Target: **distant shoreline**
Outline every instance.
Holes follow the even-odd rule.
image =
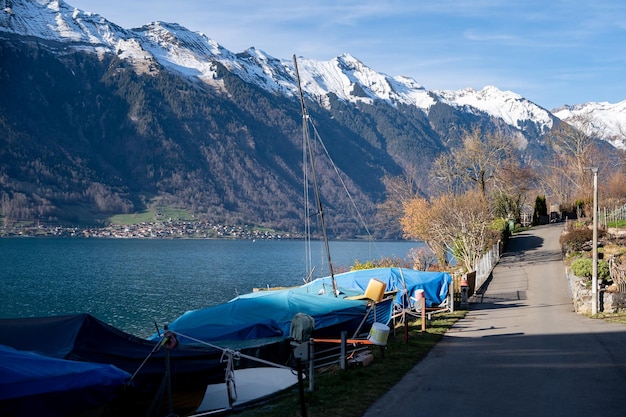
[[[243,240],[304,240],[303,234],[276,231],[249,226],[218,225],[201,222],[178,221],[180,222],[154,222],[129,225],[112,225],[100,227],[60,226],[44,226],[40,225],[24,226],[0,227],[0,238],[99,238],[122,239],[182,239]],[[372,239],[358,238],[337,238],[331,240],[352,241],[367,241]],[[375,241],[406,241],[402,239],[379,239]]]
[[[268,240],[289,239],[302,239],[300,235],[289,233],[249,227],[226,225],[218,225],[201,222],[184,222],[154,222],[129,225],[112,225],[100,227],[60,226],[17,226],[0,228],[0,238],[7,237],[54,237],[77,238],[104,238],[127,239],[252,239]]]

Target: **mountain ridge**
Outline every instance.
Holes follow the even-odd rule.
[[[112,53],[126,53],[128,57],[137,60],[147,59],[141,52],[149,53],[161,64],[172,69],[207,81],[211,79],[214,72],[210,60],[217,60],[229,70],[250,82],[256,83],[269,91],[296,95],[295,75],[291,61],[273,57],[265,52],[252,47],[240,53],[234,53],[222,47],[219,43],[199,32],[193,32],[178,24],[158,21],[133,29],[125,29],[96,14],[82,11],[61,0],[26,2],[19,0],[4,0],[4,19],[0,28],[11,28],[13,33],[57,40],[61,42],[80,43],[94,48],[105,47]],[[327,61],[317,61],[299,57],[303,90],[320,101],[330,92],[343,99],[355,102],[380,99],[390,104],[401,103],[415,106],[426,111],[438,101],[461,108],[471,108],[501,119],[515,128],[519,128],[529,121],[538,124],[539,130],[544,132],[550,129],[554,123],[551,112],[511,91],[502,91],[494,86],[485,86],[481,91],[468,88],[460,90],[427,90],[414,79],[404,76],[391,77],[373,70],[347,53]],[[18,4],[20,11],[29,15],[21,19],[13,11],[13,4]],[[41,16],[55,19],[56,27],[41,21]],[[614,129],[609,130],[608,137],[615,137]],[[354,94],[355,86],[365,94]],[[612,120],[605,128],[614,127],[616,123]],[[565,113],[561,112],[562,117],[567,120]]]
[[[214,70],[203,61],[214,59],[245,80],[257,83],[270,91],[296,94],[295,75],[290,61],[273,57],[253,47],[239,54],[227,50],[205,35],[198,32],[193,32],[176,23],[154,22],[135,29],[124,29],[95,14],[83,12],[60,0],[35,2],[40,6],[48,4],[48,14],[54,17],[57,30],[52,30],[49,24],[32,24],[40,21],[40,11],[27,7],[21,10],[31,14],[28,25],[2,25],[13,27],[13,32],[23,35],[49,38],[56,37],[57,41],[75,43],[89,43],[96,47],[106,46],[110,52],[133,51],[136,59],[147,58],[137,56],[142,52],[148,52],[163,65],[189,74],[193,70],[199,71],[195,75],[202,79],[211,79]],[[412,78],[401,76],[393,77],[376,72],[348,53],[327,61],[317,61],[300,58],[300,65],[303,90],[311,96],[321,98],[331,91],[343,99],[358,101],[370,99],[381,99],[391,104],[398,103],[413,105],[426,110],[435,103],[441,93],[449,104],[461,106],[469,105],[488,113],[490,109],[475,106],[481,99],[469,101],[468,89],[457,92],[442,90],[438,92],[427,90]],[[536,106],[534,113],[548,112],[527,100],[523,106]],[[131,48],[124,49],[131,40],[137,40],[141,49]],[[366,91],[366,97],[353,93],[357,81],[361,91]],[[498,91],[496,87],[483,88],[479,93]],[[465,97],[464,103],[455,103],[454,95]],[[551,124],[543,114],[542,123]],[[22,0],[12,0],[24,7]],[[274,83],[265,83],[269,79]],[[516,117],[510,116],[511,121]]]
[[[301,201],[300,114],[293,61],[275,58],[254,47],[240,53],[233,53],[203,34],[190,31],[176,23],[154,22],[135,29],[124,29],[96,14],[83,12],[62,1],[0,0],[0,36],[3,60],[19,63],[0,68],[0,86],[7,94],[0,101],[0,123],[7,127],[6,148],[0,154],[3,211],[16,218],[67,219],[68,206],[83,205],[98,222],[108,214],[142,210],[153,200],[184,207],[195,214],[233,222],[249,222],[292,230],[302,220],[297,208]],[[481,90],[429,91],[411,78],[378,73],[348,53],[324,62],[298,57],[298,65],[312,116],[333,155],[338,155],[337,168],[367,216],[374,218],[376,204],[384,199],[383,177],[398,175],[418,166],[420,188],[427,189],[428,165],[437,155],[459,144],[462,131],[478,126],[487,130],[506,129],[535,160],[544,153],[543,137],[560,121],[552,113],[516,94],[488,86]],[[324,176],[322,187],[337,235],[362,233],[358,226],[349,226],[352,209],[339,207],[341,182]],[[322,174],[330,174],[335,168],[322,164]],[[68,219],[82,220],[82,213]]]

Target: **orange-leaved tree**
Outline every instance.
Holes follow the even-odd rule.
[[[491,238],[490,227],[491,218],[488,201],[481,190],[472,190],[460,195],[446,194],[435,198],[431,201],[421,198],[416,198],[404,204],[404,215],[401,220],[405,237],[421,239],[435,254],[441,269],[447,265],[447,254],[452,253],[459,262],[469,271],[474,271],[483,254]]]

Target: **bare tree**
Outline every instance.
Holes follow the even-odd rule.
[[[417,197],[404,203],[403,206],[404,214],[400,220],[405,237],[412,239],[417,239],[422,240],[435,256],[438,264],[441,269],[445,268],[447,264],[447,248],[445,242],[437,235],[435,227],[432,226],[439,223],[437,210],[424,198]]]
[[[591,118],[587,115],[581,115],[574,118],[572,122],[576,127],[568,123],[560,123],[553,131],[548,140],[555,153],[555,158],[552,165],[548,167],[553,176],[549,193],[554,195],[565,194],[572,199],[590,200],[592,193],[592,177],[589,173],[589,167],[598,166],[600,152],[594,144],[594,140],[587,132],[591,131]]]
[[[549,196],[552,202],[556,202],[562,205],[566,205],[573,200],[573,190],[569,178],[565,173],[568,169],[565,160],[557,155],[555,155],[544,166],[541,173],[539,174],[541,179],[538,183],[537,192],[546,196]]]
[[[418,176],[416,167],[408,167],[404,175],[394,177],[386,176],[382,180],[386,190],[386,200],[377,206],[377,223],[384,224],[383,229],[389,233],[394,234],[401,232],[400,218],[404,215],[403,204],[421,195],[421,191],[417,180]]]
[[[477,188],[483,195],[487,197],[489,187],[494,185],[500,168],[504,161],[512,157],[515,149],[515,144],[513,139],[505,136],[501,131],[484,134],[478,127],[470,131],[466,131],[463,137],[463,145],[449,154],[443,154],[436,159],[433,165],[432,178],[434,184],[438,182],[443,186],[443,190],[455,194],[468,189]]]
[[[532,167],[528,166],[523,166],[518,159],[512,158],[508,158],[502,165],[494,182],[494,188],[491,194],[494,217],[508,218],[512,219],[516,222],[520,222],[522,208],[525,204],[527,200],[529,191],[535,187],[538,177]]]
[[[623,170],[614,172],[608,176],[601,189],[600,200],[605,206],[611,207],[615,207],[619,205],[623,205],[626,201],[626,172]]]
[[[433,195],[458,194],[462,192],[465,186],[463,176],[457,166],[455,154],[446,152],[439,155],[432,164],[430,173],[431,183],[430,189]]]

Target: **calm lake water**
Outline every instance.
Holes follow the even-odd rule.
[[[154,321],[161,327],[188,310],[202,308],[227,301],[241,294],[251,292],[255,287],[300,285],[307,274],[305,262],[305,243],[301,241],[260,241],[100,239],[0,238],[0,289],[4,299],[0,306],[0,318],[47,316],[87,312],[108,323],[127,332],[144,337],[155,332]],[[357,260],[362,262],[383,257],[406,258],[410,249],[421,245],[415,242],[330,242],[334,271],[345,271]],[[316,266],[314,277],[329,275],[321,243],[313,242],[312,260]]]

